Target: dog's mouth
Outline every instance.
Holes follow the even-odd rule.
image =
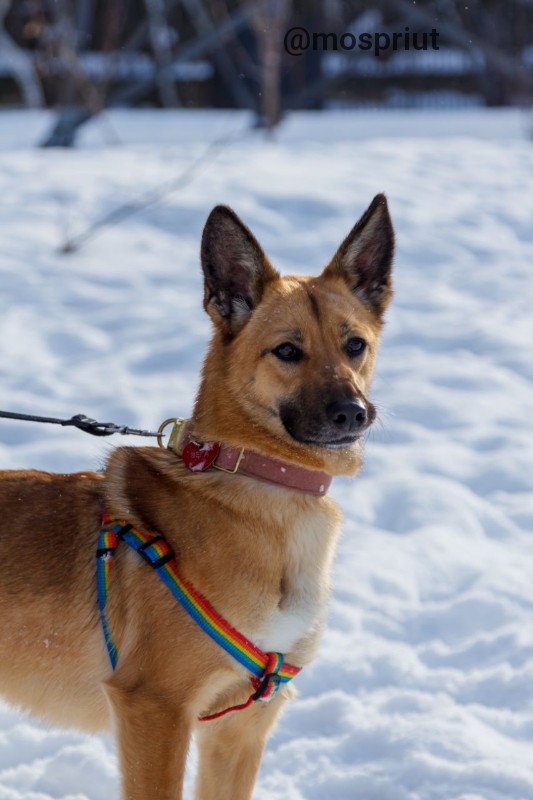
[[[308,431],[304,432],[300,431],[286,419],[282,419],[283,426],[292,439],[302,444],[312,447],[337,450],[349,448],[362,438],[363,432],[358,433],[354,433],[340,437],[326,438],[327,434],[332,432],[323,430],[312,433]]]
[[[359,435],[351,437],[347,437],[339,441],[321,442],[319,441],[314,443],[315,446],[321,447],[329,449],[344,449],[349,447],[353,445],[363,437]]]
[[[299,442],[310,446],[331,449],[344,449],[350,447],[362,438],[361,436],[357,436],[345,437],[341,439],[332,440],[328,440],[308,438],[300,438],[291,434],[294,439]]]

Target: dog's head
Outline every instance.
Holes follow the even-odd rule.
[[[205,279],[204,306],[215,325],[216,333],[206,360],[195,416],[200,428],[211,436],[337,474],[354,472],[360,462],[358,441],[374,420],[377,413],[368,398],[384,312],[392,296],[391,276],[394,236],[385,196],[378,194],[319,277],[281,277],[271,265],[255,238],[231,209],[219,205],[211,213],[205,225],[202,242],[202,263]]]

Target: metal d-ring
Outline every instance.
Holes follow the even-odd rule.
[[[189,420],[179,417],[177,418],[170,418],[164,421],[160,426],[158,430],[157,437],[158,444],[161,448],[172,449],[176,454],[180,455],[180,447],[185,431],[185,425]],[[165,429],[171,424],[173,425],[166,446],[162,441]]]

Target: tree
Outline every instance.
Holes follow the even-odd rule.
[[[11,8],[11,0],[0,0],[0,49],[10,65],[13,74],[20,88],[24,103],[28,108],[39,108],[44,106],[44,96],[41,84],[35,69],[35,62],[32,54],[17,45],[7,32],[4,25],[5,19]]]

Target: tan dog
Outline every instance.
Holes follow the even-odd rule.
[[[95,579],[95,553],[103,508],[153,536],[163,535],[174,549],[181,574],[192,583],[227,621],[265,651],[281,651],[289,663],[301,667],[312,660],[325,617],[331,565],[341,515],[332,500],[271,483],[213,469],[195,474],[171,450],[154,447],[115,449],[104,473],[57,475],[34,471],[1,472],[0,690],[9,701],[52,722],[93,731],[112,728],[118,737],[124,796],[128,800],[177,800],[181,797],[186,756],[192,732],[197,730],[200,755],[197,800],[244,800],[251,797],[266,738],[291,690],[285,684],[269,703],[257,703],[215,721],[199,722],[199,717],[244,701],[250,694],[249,676],[244,668],[214,642],[180,607],[159,577],[124,543],[117,552],[109,587],[108,620],[119,654],[116,671],[111,668],[99,619]],[[361,463],[359,438],[376,417],[368,396],[384,311],[390,300],[393,232],[384,196],[378,195],[319,277],[280,277],[268,262],[257,241],[229,208],[216,207],[206,222],[202,245],[206,308],[216,329],[207,355],[193,417],[195,440],[237,446],[281,461],[280,473],[294,465],[334,475],[354,475]]]

